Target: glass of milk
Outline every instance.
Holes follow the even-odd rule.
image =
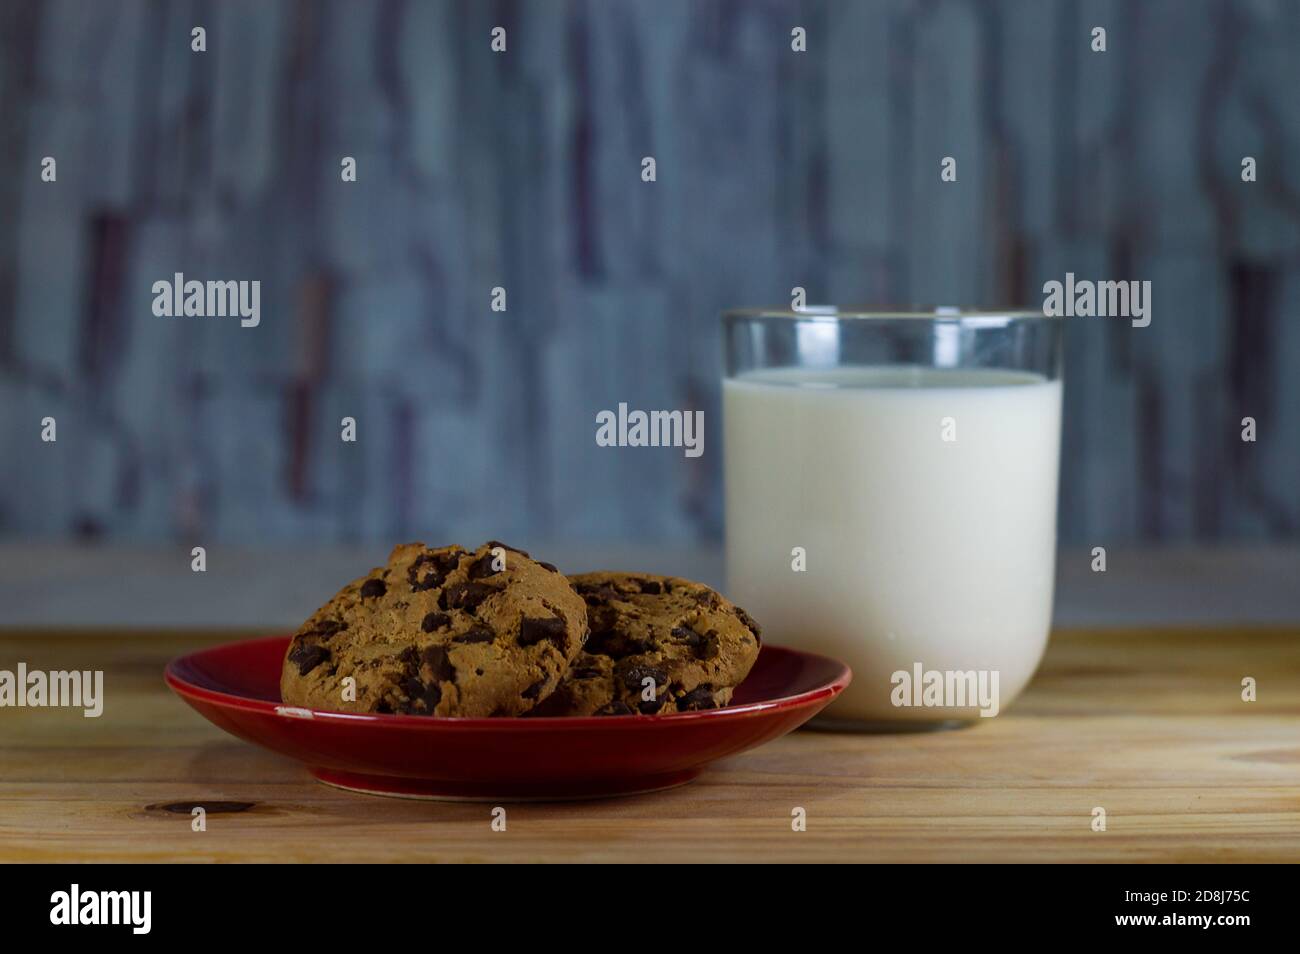
[[[1062,320],[1033,312],[987,312],[945,308],[906,312],[868,312],[812,307],[795,311],[736,311],[723,315],[727,370],[724,382],[725,504],[729,595],[763,624],[765,640],[834,656],[852,666],[853,682],[819,720],[825,726],[873,731],[948,727],[982,720],[1004,710],[1030,680],[1046,647],[1052,610],[1062,395]]]

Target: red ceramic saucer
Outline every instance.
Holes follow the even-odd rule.
[[[289,637],[277,636],[222,645],[177,658],[166,667],[165,678],[171,689],[208,720],[237,737],[303,762],[318,780],[348,790],[402,797],[501,800],[599,797],[653,791],[690,782],[709,763],[779,738],[815,716],[852,678],[847,666],[830,658],[765,644],[755,665],[727,708],[653,716],[525,718],[452,718],[344,713],[286,707],[280,703],[279,676]]]

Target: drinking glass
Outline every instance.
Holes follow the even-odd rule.
[[[1033,675],[1046,646],[1052,610],[1062,395],[1062,319],[1033,312],[938,308],[904,311],[864,311],[826,307],[789,311],[741,310],[723,314],[726,364],[723,386],[727,579],[730,596],[762,624],[765,640],[838,657],[854,670],[853,682],[819,719],[820,725],[872,731],[948,727],[995,716],[1018,695]]]

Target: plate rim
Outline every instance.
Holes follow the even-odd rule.
[[[177,671],[180,666],[200,654],[247,644],[285,641],[293,637],[286,634],[274,634],[248,639],[233,640],[178,655],[167,662],[163,673],[166,684],[178,697],[304,722],[330,722],[359,726],[364,725],[420,729],[435,727],[473,731],[501,731],[506,728],[537,732],[563,730],[573,731],[608,726],[628,725],[666,727],[695,721],[720,719],[737,720],[769,714],[777,710],[802,707],[840,694],[854,676],[849,666],[841,660],[821,654],[765,642],[761,650],[774,649],[784,653],[826,661],[838,670],[834,678],[804,692],[714,709],[651,715],[639,714],[607,716],[483,717],[442,716],[438,717],[398,714],[344,712],[306,707],[286,707],[283,703],[237,695],[200,686],[183,678]],[[293,708],[293,714],[281,710]]]

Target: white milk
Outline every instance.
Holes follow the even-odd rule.
[[[1011,371],[902,367],[761,370],[724,383],[727,548],[729,595],[763,624],[765,640],[836,656],[854,669],[853,683],[826,713],[833,720],[908,722],[979,718],[978,703],[961,708],[893,705],[890,697],[905,690],[898,671],[996,671],[1000,708],[1008,705],[1030,679],[1045,648],[1052,606],[1062,386],[1036,375]],[[806,572],[792,571],[795,546],[806,551]],[[944,441],[944,418],[953,418],[956,440]],[[924,703],[919,687],[909,701]]]

